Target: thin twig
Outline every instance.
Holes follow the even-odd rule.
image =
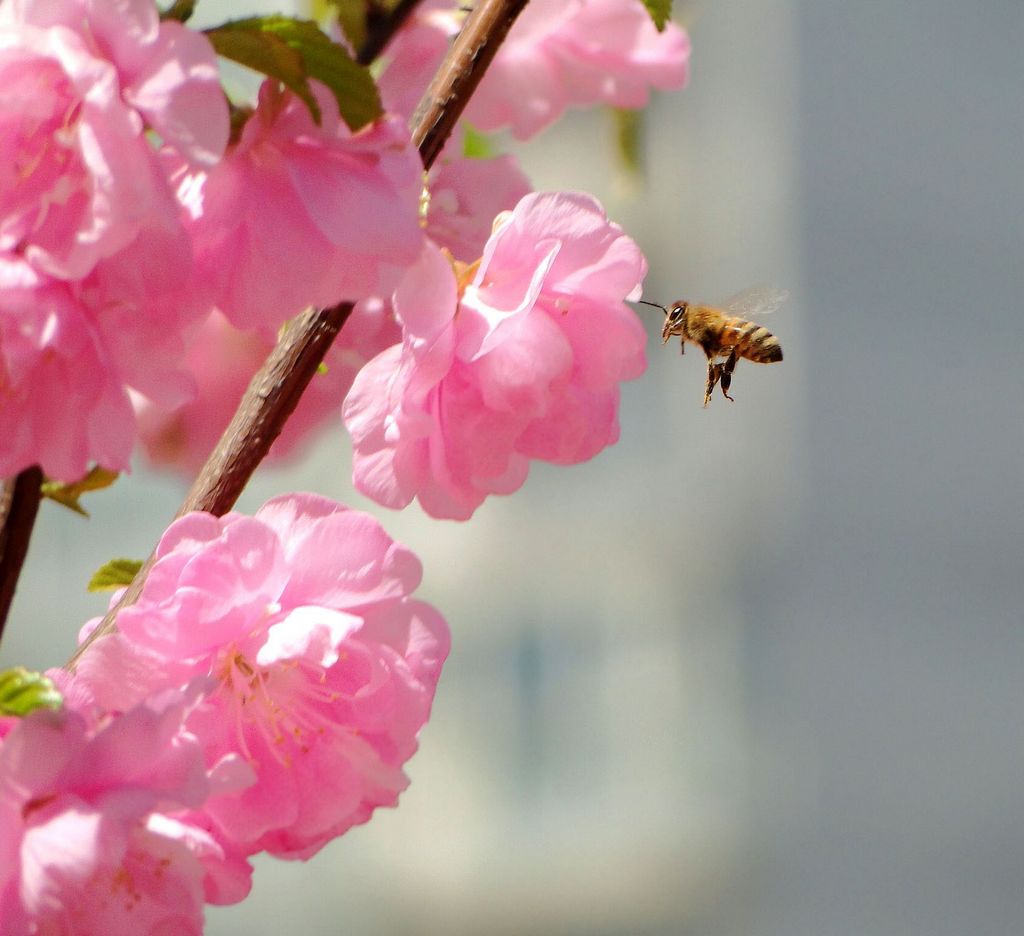
[[[0,636],[1,638],[27,552],[40,501],[43,476],[40,466],[33,466],[25,469],[15,477],[5,480],[0,488]]]
[[[325,310],[311,310],[292,321],[247,390],[231,423],[192,487],[177,516],[199,509],[220,516],[230,510],[285,423],[352,309],[352,303],[344,303]],[[430,168],[514,20],[528,0],[479,0],[448,52],[416,113],[412,135],[426,170]],[[137,600],[154,559],[150,557],[119,601],[68,662],[71,669],[93,640],[114,630],[117,612]]]

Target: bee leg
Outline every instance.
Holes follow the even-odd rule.
[[[737,362],[737,357],[734,350],[721,367],[721,373],[720,377],[722,394],[729,400],[734,402],[734,398],[729,395],[728,391],[731,385],[732,374]]]
[[[708,406],[715,387],[718,383],[722,373],[722,364],[712,362],[710,359],[708,362],[706,384],[704,398],[704,408]]]

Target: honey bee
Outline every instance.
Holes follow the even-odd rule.
[[[725,301],[720,308],[678,300],[669,307],[639,299],[641,303],[662,309],[666,316],[662,331],[663,344],[676,335],[680,336],[681,352],[685,352],[685,343],[689,341],[701,347],[708,359],[704,406],[708,406],[715,386],[720,384],[723,395],[732,402],[729,392],[733,372],[740,357],[759,363],[773,363],[783,360],[782,348],[778,340],[768,329],[748,319],[773,312],[789,297],[788,291],[767,287],[759,287],[747,290]]]

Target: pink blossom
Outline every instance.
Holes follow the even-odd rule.
[[[688,77],[689,41],[685,32],[671,21],[659,34],[640,0],[531,0],[514,24],[466,109],[466,119],[484,132],[509,128],[517,139],[527,139],[559,119],[569,107],[585,107],[600,103],[626,108],[645,107],[651,89],[682,88]],[[426,0],[389,50],[390,62],[380,81],[387,101],[398,109],[415,107],[414,89],[424,87],[421,75],[434,67],[459,27],[461,15],[458,5],[444,0]]]
[[[197,395],[180,407],[165,407],[147,396],[133,396],[143,446],[153,464],[175,469],[192,477],[202,467],[229,422],[253,376],[275,345],[274,337],[235,328],[217,311],[209,316],[188,351],[186,364],[197,384]],[[388,302],[373,298],[358,302],[327,355],[324,369],[316,374],[271,450],[264,464],[284,461],[301,453],[317,429],[334,420],[358,370],[380,351],[402,339]]]
[[[197,696],[195,686],[149,699],[120,716],[107,717],[94,726],[81,714],[67,707],[61,711],[38,710],[20,721],[0,745],[0,913],[5,933],[101,934],[123,932],[147,934],[201,933],[204,891],[219,894],[228,875],[240,879],[240,858],[228,855],[209,833],[158,812],[162,809],[196,809],[205,801],[210,786],[199,742],[182,728],[183,717]],[[238,900],[244,895],[244,886],[229,889]]]
[[[416,257],[423,239],[418,220],[422,166],[402,123],[387,117],[353,135],[339,117],[334,96],[319,83],[312,82],[322,113],[322,124],[317,126],[302,101],[268,81],[262,86],[258,107],[246,124],[240,140],[209,174],[178,173],[179,195],[191,213],[199,276],[209,284],[216,305],[238,328],[275,330],[286,320],[311,305],[324,306],[388,291],[398,269]]]
[[[437,245],[446,249],[458,260],[469,263],[479,258],[491,233],[494,218],[501,212],[511,209],[533,189],[513,156],[507,155],[491,159],[456,158],[443,160],[436,164],[431,174],[429,184],[430,198],[427,216],[427,233]]]
[[[30,288],[0,289],[0,436],[5,440],[0,453],[0,476],[7,477],[33,464],[40,464],[49,476],[71,481],[85,474],[92,459],[115,471],[127,468],[134,439],[132,410],[123,383],[118,380],[97,328],[67,283],[49,282]]]
[[[77,284],[76,290],[101,334],[110,360],[115,364],[119,378],[125,385],[158,401],[165,406],[177,406],[194,395],[194,384],[185,361],[186,349],[210,308],[209,299],[194,280],[191,245],[183,230],[176,225],[162,230],[153,228],[115,256],[101,262],[89,277]]]
[[[100,261],[82,281],[68,282],[41,275],[22,260],[0,263],[0,432],[5,441],[0,450],[0,478],[39,463],[50,477],[70,482],[84,475],[93,461],[113,470],[127,470],[135,437],[135,424],[128,393],[130,385],[170,406],[178,405],[192,393],[191,378],[179,369],[188,329],[203,309],[201,296],[186,290],[190,255],[180,227],[167,232],[154,230],[110,258]]]
[[[219,156],[228,138],[227,108],[219,85],[214,54],[205,38],[175,23],[161,23],[150,0],[96,3],[85,0],[9,0],[0,7],[0,252],[22,257],[43,273],[70,280],[83,278],[100,259],[117,253],[147,229],[174,220],[177,212],[144,131],[149,125],[187,160],[211,165]]]
[[[466,119],[485,131],[509,127],[516,138],[527,139],[557,120],[568,107],[582,107],[600,103],[627,108],[645,107],[651,88],[674,89],[686,84],[690,44],[684,31],[672,22],[659,34],[640,0],[533,0],[521,14],[467,108]]]
[[[388,45],[384,55],[386,64],[378,79],[378,85],[384,105],[389,112],[400,114],[408,118],[412,116],[448,48],[451,38],[458,32],[460,16],[456,3],[451,0],[420,0],[406,24]]]
[[[393,542],[372,518],[316,495],[289,495],[268,502],[255,516],[191,514],[173,523],[162,538],[141,599],[118,615],[119,634],[99,640],[82,659],[79,671],[104,706],[123,705],[156,689],[153,680],[176,684],[196,674],[211,675],[218,685],[188,717],[187,726],[200,738],[210,764],[237,753],[245,757],[258,779],[251,788],[210,798],[202,809],[217,832],[249,854],[262,849],[283,857],[307,857],[351,826],[366,821],[376,807],[393,805],[408,782],[401,767],[417,748],[417,734],[426,721],[449,640],[447,627],[435,609],[409,596],[420,581],[421,567],[413,553]]]
[[[588,459],[618,439],[619,382],[637,377],[645,369],[645,330],[622,299],[637,298],[647,265],[635,243],[607,218],[596,200],[584,194],[548,193],[525,196],[489,240],[472,283],[461,288],[450,262],[434,247],[427,248],[395,292],[395,307],[405,333],[404,343],[382,353],[361,370],[345,403],[344,418],[353,440],[353,476],[357,489],[388,507],[402,507],[416,498],[430,515],[465,520],[489,494],[508,494],[523,485],[531,458],[565,465]]]

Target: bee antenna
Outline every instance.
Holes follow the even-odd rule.
[[[641,299],[636,302],[647,305],[658,308],[667,314],[667,309],[660,304]]]

